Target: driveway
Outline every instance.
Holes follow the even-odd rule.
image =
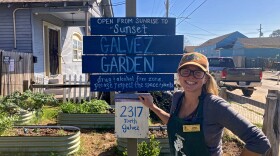
[[[273,90],[280,90],[280,82],[277,82],[277,79],[278,77],[274,75],[278,72],[274,71],[275,72],[269,71],[264,71],[263,74],[262,85],[263,86],[254,88],[256,89],[250,98],[263,103],[266,103],[266,98],[268,91],[268,89]],[[237,95],[243,96],[243,94],[241,90],[239,89],[232,91],[231,92]]]

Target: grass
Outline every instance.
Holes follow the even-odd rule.
[[[43,108],[43,115],[42,120],[47,120],[45,119],[49,120],[53,120],[56,119],[57,115],[58,115],[59,107],[45,106]]]
[[[41,124],[56,124],[56,122],[59,110],[59,107],[45,106],[43,108],[43,113],[41,121]]]

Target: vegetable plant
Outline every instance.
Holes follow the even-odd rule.
[[[81,103],[83,104],[78,104],[70,102],[64,103],[61,105],[60,106],[62,112],[65,113],[108,113],[108,110],[110,107],[106,101],[102,100],[93,99],[93,100],[87,102]]]
[[[0,135],[2,135],[4,133],[8,130],[12,128],[13,124],[13,122],[18,118],[15,116],[10,116],[6,113],[0,113]]]
[[[58,100],[53,97],[52,95],[48,95],[41,93],[33,93],[32,91],[28,90],[22,93],[21,93],[18,91],[13,92],[12,94],[2,98],[1,101],[0,108],[0,112],[8,112],[10,115],[18,113],[22,110],[32,111],[37,110],[41,110],[43,106],[43,105],[47,104],[50,105],[54,105],[58,104]]]
[[[169,113],[170,112],[170,108],[172,101],[172,94],[168,92],[158,91],[154,91],[149,93],[153,96],[154,102],[158,107]],[[153,121],[157,121],[155,122],[161,121],[160,119],[154,112],[150,111],[150,117]]]
[[[43,114],[42,109],[43,105],[56,105],[58,104],[58,100],[53,97],[55,96],[51,95],[47,95],[42,93],[33,93],[32,91],[28,90],[22,93],[18,91],[13,92],[13,93],[4,97],[0,99],[0,113],[6,113],[10,116],[12,116],[20,114],[20,112],[29,111],[35,111],[36,119],[34,120],[35,124],[39,123],[39,121],[41,118]]]
[[[161,148],[159,144],[160,144],[160,142],[156,140],[155,141],[155,136],[153,135],[151,135],[148,143],[144,141],[140,143],[138,143],[137,150],[138,156],[159,156]],[[127,156],[127,151],[126,151],[122,154],[125,156]]]

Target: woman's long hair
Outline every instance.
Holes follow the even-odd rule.
[[[219,94],[218,87],[218,86],[215,80],[211,74],[207,73],[208,79],[205,85],[204,84],[205,88],[204,88],[206,92],[210,94],[217,95]]]

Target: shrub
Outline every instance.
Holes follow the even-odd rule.
[[[16,116],[21,113],[19,112],[28,111],[35,111],[36,119],[34,119],[34,123],[36,124],[40,121],[43,114],[42,109],[43,105],[47,104],[50,105],[54,105],[58,104],[58,100],[56,99],[51,95],[46,95],[42,93],[34,93],[29,90],[25,91],[26,92],[21,93],[18,91],[16,91],[9,95],[2,98],[1,99],[0,109],[0,113],[6,113],[10,116]]]
[[[16,116],[10,117],[12,116],[8,116],[8,114],[4,113],[0,113],[0,135],[1,135],[7,131],[8,130],[12,128],[13,124],[13,123],[17,118]]]
[[[168,92],[158,91],[153,91],[155,92],[151,92],[149,93],[153,96],[154,102],[158,107],[162,109],[168,113],[170,112],[170,107],[172,103],[172,94]],[[161,121],[160,119],[154,112],[150,111],[150,118],[154,121]]]
[[[25,91],[26,92],[21,93],[18,91],[13,92],[12,94],[2,98],[0,107],[2,111],[7,112],[12,115],[13,114],[19,113],[20,110],[27,110],[29,111],[38,110],[42,109],[43,105],[47,104],[52,105],[54,105],[58,103],[58,100],[53,97],[52,95],[48,95],[41,93],[34,93],[29,90]]]
[[[150,139],[148,143],[144,141],[140,143],[138,143],[137,150],[138,156],[159,156],[161,148],[159,144],[160,144],[160,142],[156,140],[155,141],[155,137],[156,136],[152,135],[151,134]],[[127,151],[126,151],[122,154],[125,156],[127,156]]]
[[[103,100],[98,100],[94,99],[88,102],[85,102],[81,104],[76,104],[71,102],[63,103],[60,107],[62,112],[65,113],[107,113],[110,107],[107,102]]]

